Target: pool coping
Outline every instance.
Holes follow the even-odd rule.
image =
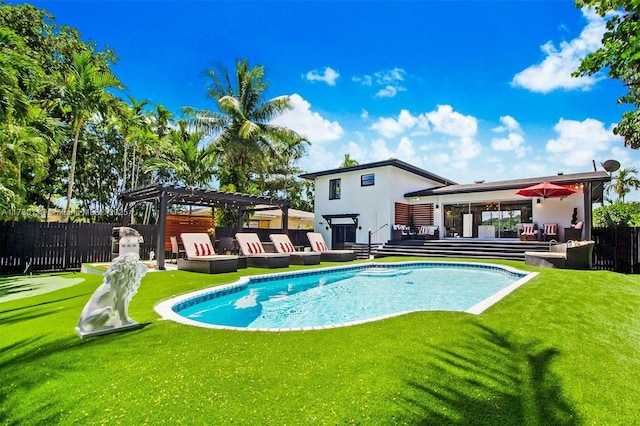
[[[154,306],[155,311],[165,320],[170,320],[185,325],[196,326],[202,328],[232,330],[252,332],[264,331],[271,332],[324,330],[352,326],[381,320],[416,312],[427,312],[431,310],[409,310],[350,322],[317,326],[270,328],[252,328],[210,324],[189,319],[177,313],[173,308],[177,305],[200,299],[204,296],[223,295],[242,290],[252,282],[272,280],[277,277],[315,275],[328,271],[353,270],[384,266],[406,266],[414,264],[425,265],[465,266],[474,268],[491,269],[501,269],[511,274],[523,276],[515,282],[498,291],[464,311],[450,311],[454,312],[463,312],[478,315],[536,276],[538,272],[523,271],[510,266],[479,262],[471,262],[416,261],[382,263],[378,262],[368,262],[355,265],[335,266],[317,268],[294,271],[289,271],[240,277],[236,282],[198,290],[164,300]]]

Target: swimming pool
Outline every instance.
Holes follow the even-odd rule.
[[[235,283],[191,293],[162,302],[155,307],[163,318],[201,327],[264,331],[310,330],[345,326],[378,320],[416,311],[433,310],[461,311],[478,314],[533,277],[536,273],[528,273],[504,266],[476,263],[423,261],[425,262],[374,263],[245,277]]]

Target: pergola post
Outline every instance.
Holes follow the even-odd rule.
[[[243,227],[243,217],[245,210],[245,208],[241,206],[238,209],[238,221],[236,227],[236,232],[241,232]]]
[[[166,217],[168,206],[167,194],[165,191],[161,191],[159,202],[159,209],[158,226],[156,246],[157,266],[157,270],[165,270],[165,250],[164,243],[165,245],[166,225]]]
[[[591,182],[585,182],[583,187],[584,201],[584,225],[585,233],[584,240],[592,240],[592,235],[593,218],[592,211],[593,207],[592,184]]]
[[[283,205],[281,209],[282,211],[282,228],[284,231],[284,233],[288,235],[288,215],[289,207],[291,207],[287,204],[288,205]]]

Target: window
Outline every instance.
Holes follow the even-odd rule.
[[[340,179],[333,179],[328,183],[330,184],[329,193],[329,198],[330,200],[335,199],[340,199]]]
[[[375,183],[375,174],[368,174],[366,175],[362,175],[361,178],[361,186],[373,186]]]

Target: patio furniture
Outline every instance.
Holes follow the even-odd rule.
[[[308,232],[307,236],[311,245],[312,251],[321,253],[321,261],[332,261],[337,262],[352,261],[356,259],[356,253],[352,250],[329,250],[323,238],[322,234],[314,232]]]
[[[249,267],[270,268],[281,268],[288,267],[290,263],[290,258],[289,254],[273,253],[266,253],[261,243],[257,234],[253,233],[237,233],[235,236],[239,244],[241,253],[247,258],[247,263]]]
[[[538,230],[535,230],[535,225],[532,223],[522,223],[518,230],[519,234],[519,239],[522,241],[538,241]]]
[[[321,254],[316,252],[308,251],[310,252],[296,251],[288,235],[284,234],[270,234],[270,238],[277,253],[281,253],[288,254],[290,258],[290,264],[301,265],[315,265],[320,263],[321,259]]]
[[[238,256],[216,255],[208,234],[204,233],[183,233],[180,235],[185,251],[186,259],[177,259],[177,265],[179,270],[206,273],[214,273],[235,272],[238,268]]]
[[[415,236],[415,239],[420,240],[435,240],[439,239],[439,226],[421,226]]]
[[[592,269],[593,261],[593,249],[596,242],[589,240],[587,241],[571,241],[566,243],[552,244],[549,247],[549,252],[537,252],[529,251],[525,252],[525,264],[532,266],[566,269],[577,269],[588,270]]]
[[[544,224],[542,230],[542,237],[543,241],[559,240],[558,235],[558,224],[556,223],[552,223],[550,224]]]
[[[170,236],[170,240],[172,249],[172,259],[176,264],[178,259],[178,258],[183,257],[185,252],[185,250],[179,248],[179,245],[176,236]]]

